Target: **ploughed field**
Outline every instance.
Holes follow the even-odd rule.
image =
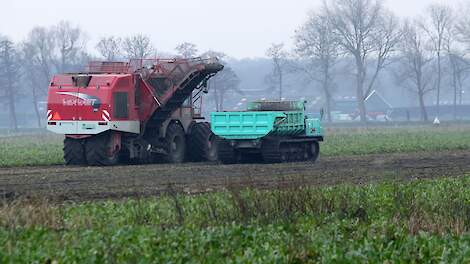
[[[270,189],[294,185],[303,186],[334,185],[346,183],[361,184],[380,181],[401,181],[452,176],[460,176],[470,172],[470,151],[434,151],[402,154],[374,154],[355,156],[343,156],[325,157],[316,163],[254,164],[225,165],[192,163],[177,165],[162,164],[150,165],[104,167],[71,167],[57,166],[12,168],[0,169],[0,189],[4,198],[12,199],[24,196],[49,198],[55,200],[87,200],[109,198],[142,197],[157,195],[170,191],[174,191],[194,194],[204,192],[218,191],[233,187],[253,187],[259,189]]]
[[[437,128],[430,126],[399,128],[334,128],[326,131],[326,140],[321,145],[321,157],[316,163],[256,164],[222,165],[214,163],[200,163],[136,165],[109,167],[66,167],[62,165],[62,136],[42,134],[4,137],[0,138],[0,195],[8,199],[23,197],[45,197],[60,200],[87,200],[94,199],[151,196],[172,190],[188,193],[198,193],[222,190],[230,186],[252,187],[264,189],[295,184],[303,186],[322,185],[332,185],[344,183],[363,183],[394,180],[400,181],[423,178],[434,178],[448,176],[460,176],[470,171],[470,127],[466,125],[451,125]]]

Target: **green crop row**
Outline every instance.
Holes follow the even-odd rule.
[[[52,135],[42,133],[44,134],[3,137],[0,137],[0,167],[32,166],[45,165],[63,164],[63,154],[62,150],[63,146],[63,136]]]
[[[344,129],[329,129],[326,131],[325,140],[321,145],[321,156],[328,156],[368,154],[427,151],[456,150],[470,149],[470,127],[466,126],[460,127],[424,127],[390,128],[379,128],[357,129],[352,128]],[[0,167],[50,165],[63,164],[62,141],[64,136],[48,134],[40,134],[11,137],[0,137]]]
[[[470,127],[424,127],[400,128],[392,128],[346,129],[334,129],[326,133],[325,141],[321,146],[321,154],[327,156],[350,155],[411,152],[426,151],[461,150],[470,149]]]
[[[219,263],[223,262],[252,263],[320,262],[329,263],[469,263],[470,256],[470,175],[456,179],[424,180],[405,183],[383,183],[375,185],[313,188],[289,187],[268,191],[249,189],[229,189],[223,192],[189,196],[171,191],[161,197],[118,201],[53,204],[39,200],[18,201],[0,206],[0,262],[41,263],[55,261],[62,263],[114,263],[119,262],[142,263]]]

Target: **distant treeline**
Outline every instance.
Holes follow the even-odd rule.
[[[104,36],[94,46],[88,43],[85,30],[64,20],[53,26],[32,28],[23,41],[15,43],[7,36],[0,35],[0,127],[9,126],[14,129],[20,126],[43,126],[48,83],[54,73],[79,71],[91,60],[126,60],[135,58],[179,56],[185,58],[200,56],[218,56],[227,67],[209,83],[210,93],[205,105],[206,111],[239,109],[247,100],[270,99],[305,99],[326,110],[326,118],[331,119],[332,103],[336,98],[353,97],[357,100],[357,109],[363,122],[368,119],[365,100],[372,90],[377,90],[391,103],[401,107],[406,106],[419,107],[421,120],[426,121],[431,118],[425,105],[434,105],[433,115],[440,115],[439,105],[463,105],[468,100],[465,88],[470,71],[469,55],[470,47],[470,9],[470,3],[454,8],[444,4],[431,4],[416,18],[400,18],[385,7],[382,0],[326,0],[322,6],[314,11],[305,10],[307,19],[293,34],[295,44],[293,50],[287,50],[283,43],[274,43],[266,49],[265,57],[258,59],[234,59],[220,51],[198,51],[196,44],[186,42],[177,44],[174,51],[166,52],[158,50],[148,35],[130,34],[126,36]]]

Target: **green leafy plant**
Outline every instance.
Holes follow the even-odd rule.
[[[294,186],[272,190],[236,189],[227,186],[228,191],[191,196],[172,192],[155,198],[57,204],[39,199],[18,200],[0,205],[0,262],[46,262],[56,260],[60,262],[137,262],[141,263],[162,262],[243,262],[247,263],[300,262],[334,262],[443,263],[467,263],[470,259],[470,175],[459,178],[432,180],[419,180],[406,183],[384,183],[360,186],[346,185],[319,188]]]

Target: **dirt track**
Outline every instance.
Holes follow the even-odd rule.
[[[452,152],[397,154],[338,157],[321,158],[317,163],[265,164],[224,165],[191,163],[179,165],[162,164],[139,166],[97,167],[67,167],[63,166],[43,167],[5,168],[0,169],[0,195],[9,199],[27,196],[35,197],[39,196],[51,198],[58,201],[67,200],[85,200],[155,195],[173,189],[180,192],[195,193],[219,190],[231,186],[254,186],[258,188],[271,188],[279,186],[289,186],[294,184],[309,185],[331,185],[341,183],[349,183],[358,184],[377,181],[390,180],[396,180],[400,181],[419,178],[431,178],[451,176],[461,176],[466,173],[470,173],[470,151],[452,151]]]

